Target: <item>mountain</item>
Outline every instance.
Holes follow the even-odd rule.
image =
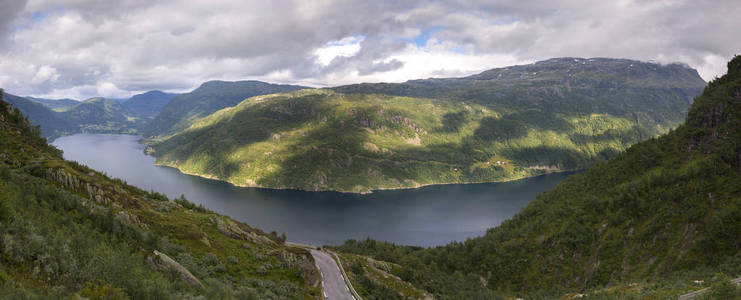
[[[224,108],[233,106],[245,99],[253,96],[291,91],[308,88],[302,86],[273,84],[257,81],[239,81],[235,82],[219,81],[208,81],[189,93],[181,94],[173,98],[149,124],[146,133],[151,136],[160,135],[166,135],[187,128],[191,123],[216,111]]]
[[[158,114],[176,94],[167,93],[156,90],[141,94],[135,95],[122,104],[127,114],[136,118],[145,119],[152,118]]]
[[[42,135],[48,138],[55,138],[62,135],[78,133],[126,133],[131,134],[139,132],[175,95],[158,91],[152,91],[134,96],[124,101],[95,97],[82,102],[69,99],[52,100],[39,98],[25,98],[5,93],[6,100],[28,117],[32,124],[41,126]]]
[[[624,59],[596,58],[556,58],[525,65],[521,65],[492,69],[469,77],[413,80],[402,83],[357,84],[337,87],[333,90],[345,93],[377,93],[390,95],[464,100],[502,110],[517,110],[528,109],[529,122],[536,122],[541,114],[582,114],[599,113],[626,116],[644,123],[657,125],[665,121],[676,123],[682,121],[693,97],[697,96],[705,84],[696,71],[684,65],[676,64],[663,65]]]
[[[38,102],[21,97],[6,93],[2,93],[4,99],[14,107],[19,109],[21,113],[28,117],[29,121],[33,124],[41,127],[40,129],[43,136],[48,137],[56,137],[68,132],[76,130],[76,126],[68,120],[64,118],[61,114],[54,111],[48,107]]]
[[[615,59],[555,59],[528,65],[490,70],[470,77],[413,81],[403,84],[366,84],[254,97],[201,119],[188,128],[153,144],[149,152],[157,157],[157,164],[175,167],[186,173],[228,181],[237,185],[310,190],[331,190],[347,192],[368,192],[375,189],[410,188],[433,184],[503,181],[563,170],[581,169],[615,155],[635,143],[666,132],[683,120],[693,96],[699,94],[704,83],[693,69],[677,65],[662,65]]]
[[[86,133],[131,133],[135,132],[135,127],[127,115],[121,103],[115,100],[107,99],[98,97],[86,100],[75,106],[60,113],[63,118],[78,127],[73,133],[81,132]]]
[[[143,191],[124,182],[62,158],[61,151],[50,145],[17,109],[5,102],[0,91],[0,237],[0,296],[10,299],[308,299],[319,299],[321,289],[317,286],[319,279],[311,254],[307,250],[285,246],[285,239],[274,233],[268,234],[189,202],[183,197],[172,200],[159,193]],[[103,99],[92,99],[89,104],[112,105]]]
[[[741,56],[736,56],[728,65],[728,73],[710,83],[695,100],[684,123],[665,135],[639,143],[606,162],[596,164],[580,174],[570,176],[554,189],[539,195],[518,214],[479,237],[434,248],[408,247],[373,241],[349,241],[338,249],[346,252],[367,255],[399,264],[392,273],[435,294],[438,299],[493,298],[496,293],[531,298],[572,298],[577,293],[602,299],[675,299],[679,294],[705,287],[714,282],[741,275],[741,134]]]
[[[15,106],[20,105],[23,113],[36,125],[40,125],[43,135],[48,138],[55,138],[62,135],[78,133],[122,133],[131,134],[144,132],[153,136],[188,126],[192,122],[219,109],[234,105],[251,96],[280,92],[292,91],[307,88],[301,86],[272,84],[256,81],[242,81],[236,82],[212,81],[205,83],[190,93],[178,95],[156,91],[152,91],[134,96],[128,99],[106,99],[98,97],[81,102],[70,100],[52,100],[36,98],[32,100],[8,94],[8,100]],[[64,105],[54,101],[64,101]]]
[[[51,99],[37,98],[28,96],[24,98],[34,101],[38,102],[51,109],[57,111],[63,111],[67,109],[76,106],[81,102],[76,100],[67,98],[61,99]]]

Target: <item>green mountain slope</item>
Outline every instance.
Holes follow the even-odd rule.
[[[134,95],[122,104],[125,110],[127,115],[141,119],[145,119],[152,118],[158,114],[169,102],[174,97],[178,94],[166,93],[161,91],[153,90],[142,94]]]
[[[319,296],[319,288],[313,285],[319,280],[310,254],[305,250],[286,247],[276,234],[268,234],[180,199],[173,201],[158,193],[143,191],[76,163],[63,160],[60,151],[48,144],[22,115],[21,111],[0,100],[0,299],[201,299],[314,299]]]
[[[258,81],[239,81],[235,82],[217,81],[209,81],[189,93],[181,94],[173,98],[154,119],[148,126],[146,133],[151,136],[168,134],[185,129],[196,120],[206,116],[218,110],[235,105],[248,97],[260,95],[292,91],[305,88],[301,86],[271,84]]]
[[[4,100],[17,108],[26,116],[28,116],[29,121],[36,126],[40,126],[42,135],[46,137],[56,137],[76,130],[75,124],[64,118],[60,113],[56,112],[40,103],[21,97],[6,93],[3,93]]]
[[[551,297],[567,291],[586,291],[616,298],[676,298],[677,294],[702,287],[702,280],[712,278],[713,272],[722,272],[733,277],[741,276],[741,146],[741,55],[728,63],[728,74],[711,82],[700,96],[696,98],[685,123],[666,135],[637,144],[605,163],[600,163],[579,174],[571,176],[552,190],[541,194],[520,213],[480,237],[435,248],[402,247],[369,240],[361,242],[351,241],[338,248],[344,251],[372,256],[402,265],[395,274],[436,294],[441,300],[476,295],[486,299],[496,293]]]
[[[623,151],[630,145],[667,131],[682,120],[693,96],[699,93],[703,82],[694,70],[674,65],[664,66],[624,60],[600,60],[580,69],[576,80],[566,68],[573,68],[571,58],[567,64],[546,62],[489,71],[467,78],[418,81],[435,83],[433,88],[420,88],[407,93],[431,98],[392,96],[393,91],[373,89],[360,91],[361,87],[403,87],[407,85],[379,84],[340,87],[330,90],[306,90],[290,93],[255,97],[201,119],[189,128],[151,146],[159,164],[175,167],[186,173],[225,180],[238,185],[311,190],[332,190],[350,192],[367,192],[374,189],[408,188],[431,184],[503,181],[562,170],[581,169]],[[530,74],[543,69],[535,79],[520,76],[523,68]],[[500,71],[507,75],[492,81],[487,74]],[[625,67],[627,75],[608,75],[616,69]],[[387,94],[369,94],[364,91],[383,92]],[[476,92],[480,96],[463,98]]]
[[[81,102],[76,100],[66,98],[64,99],[50,99],[38,98],[27,96],[25,98],[42,104],[47,107],[55,111],[63,111],[79,104]]]

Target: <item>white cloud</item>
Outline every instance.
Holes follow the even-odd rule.
[[[31,82],[35,84],[41,84],[49,82],[54,82],[59,79],[60,75],[55,68],[47,65],[45,65],[40,67],[32,79]]]
[[[110,82],[102,82],[104,83],[100,83],[97,87],[97,95],[99,95],[103,97],[112,98],[126,97],[126,92],[119,89],[114,83]]]
[[[366,37],[358,37],[352,36],[350,37],[346,37],[338,41],[329,41],[326,45],[315,50],[313,54],[317,56],[317,62],[323,66],[329,65],[332,60],[337,57],[351,57],[357,54],[360,49],[360,44]]]
[[[387,0],[371,1],[341,0],[314,1],[282,0],[260,2],[233,0],[194,1],[180,0],[155,1],[143,0],[101,1],[87,0],[42,0],[18,1],[0,0],[0,40],[6,41],[0,49],[0,86],[12,93],[37,96],[86,98],[99,95],[117,97],[152,89],[184,92],[210,79],[238,80],[250,79],[324,86],[359,82],[400,81],[418,78],[467,75],[491,68],[563,56],[594,57],[616,57],[665,62],[683,62],[697,69],[704,79],[709,80],[725,72],[725,63],[741,49],[741,40],[733,38],[741,26],[741,6],[731,0],[594,2],[585,0],[551,1],[428,1],[404,2]]]

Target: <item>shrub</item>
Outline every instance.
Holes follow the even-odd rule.
[[[364,274],[364,270],[361,264],[357,262],[354,262],[350,267],[350,271],[355,274],[359,275]]]
[[[220,264],[222,264],[221,263],[217,256],[213,253],[208,252],[202,259],[202,261],[205,265],[210,266],[214,266]]]
[[[7,165],[3,164],[5,163],[0,163],[0,179],[5,180],[9,180],[11,175],[10,170]]]
[[[86,283],[85,287],[80,291],[80,296],[87,298],[91,300],[111,300],[128,299],[124,291],[111,285],[99,280],[94,283],[90,282]]]
[[[259,266],[256,271],[258,275],[264,276],[265,274],[266,276],[268,271],[267,268],[263,265],[261,266]]]

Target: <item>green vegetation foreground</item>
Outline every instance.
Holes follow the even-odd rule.
[[[182,198],[173,201],[156,192],[146,192],[83,166],[63,159],[59,150],[47,144],[38,127],[32,127],[19,110],[0,99],[0,299],[48,299],[52,298],[127,299],[217,299],[312,299],[319,296],[318,277],[309,251],[283,246],[285,237],[265,233],[192,204]]]

